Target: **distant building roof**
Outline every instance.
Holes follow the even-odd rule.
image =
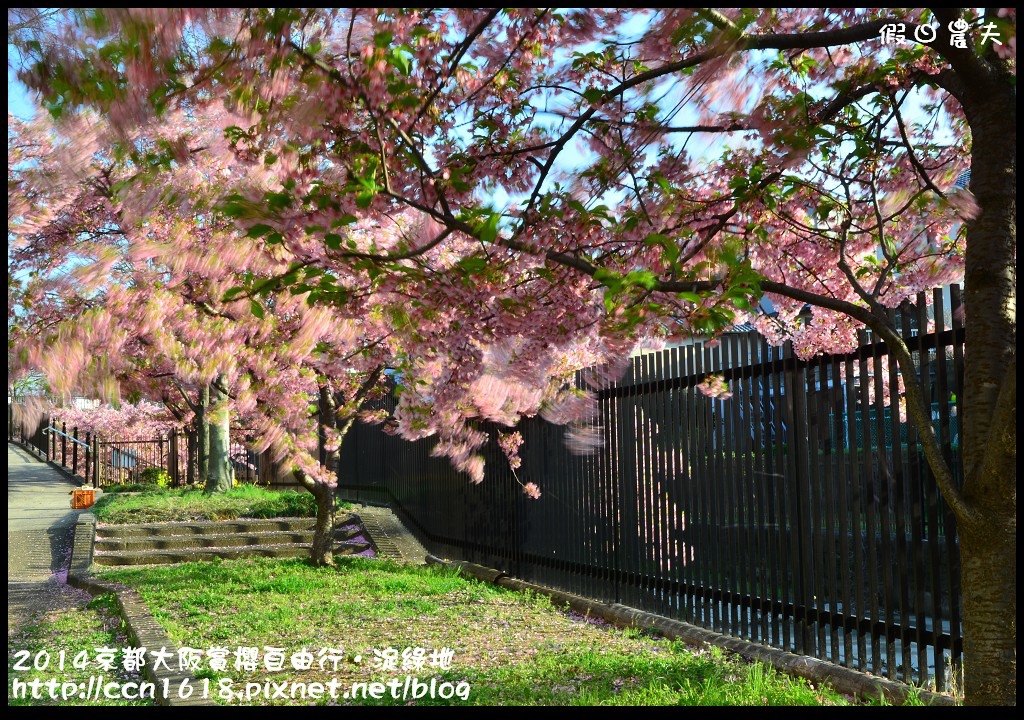
[[[753,325],[748,323],[739,324],[732,327],[726,332],[736,333],[757,332],[757,329]]]

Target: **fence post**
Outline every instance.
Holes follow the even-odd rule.
[[[188,431],[186,435],[187,449],[186,474],[186,481],[189,486],[194,485],[196,478],[196,465],[198,461],[198,448],[197,450],[198,439],[197,432],[193,431]]]
[[[93,436],[93,487],[99,489],[101,485],[100,470],[99,439],[98,433]]]
[[[90,459],[93,454],[91,444],[91,433],[87,431],[85,438],[85,442],[86,448],[84,452],[84,460],[85,464],[84,473],[84,478],[87,484],[90,482],[90,469],[91,471]]]
[[[73,437],[76,442],[73,442],[72,455],[72,475],[77,475],[78,449],[78,431],[77,426],[73,430]]]
[[[168,473],[171,477],[171,485],[175,487],[179,486],[178,450],[177,445],[177,435],[176,431],[172,429],[168,437]]]
[[[66,461],[66,422],[62,422],[61,427],[61,466],[65,468],[67,464]]]

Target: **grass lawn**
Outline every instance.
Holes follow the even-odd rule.
[[[314,568],[301,560],[256,559],[104,570],[98,576],[136,587],[158,621],[178,645],[198,649],[223,648],[226,667],[212,669],[208,653],[195,677],[209,681],[210,694],[221,703],[259,705],[277,704],[624,705],[850,705],[853,699],[708,647],[694,648],[646,632],[620,629],[552,607],[548,598],[523,594],[462,577],[448,568],[403,566],[377,559],[341,558],[337,569]],[[302,689],[335,679],[338,697],[301,698]],[[255,665],[235,667],[237,648],[255,648]],[[423,697],[411,701],[406,676],[416,676]],[[286,682],[297,698],[269,697]],[[374,700],[369,682],[389,683]],[[294,669],[290,663],[297,658],[312,663],[311,669]],[[447,689],[448,699],[428,695],[431,678],[438,694]]]
[[[93,599],[88,605],[43,614],[8,638],[8,706],[35,705],[156,705],[153,699],[127,699],[118,696],[123,688],[131,695],[138,694],[129,684],[143,681],[140,673],[125,671],[119,653],[117,659],[118,665],[109,671],[95,664],[96,648],[122,648],[130,645],[122,629],[122,622],[113,594]],[[45,686],[39,687],[34,698],[31,687],[16,691],[15,682],[46,681],[57,680],[54,698]],[[112,697],[95,698],[90,688],[98,686],[99,678],[103,678],[102,687],[115,683],[111,688]]]
[[[91,508],[99,522],[111,524],[130,524],[171,521],[225,520],[240,518],[310,517],[316,516],[315,498],[309,492],[274,491],[251,485],[241,485],[221,494],[207,495],[199,488],[162,489],[149,486],[134,486],[140,491],[134,492],[105,491]]]

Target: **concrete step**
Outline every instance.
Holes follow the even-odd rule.
[[[307,543],[289,543],[273,545],[252,545],[233,547],[207,547],[172,549],[139,550],[115,552],[95,553],[93,559],[94,564],[108,566],[167,564],[209,560],[216,558],[229,559],[257,557],[287,558],[308,556],[311,546]],[[335,544],[334,553],[339,556],[357,554],[371,549],[370,542],[343,542]]]
[[[211,547],[232,547],[258,545],[312,544],[314,533],[311,529],[299,531],[223,532],[200,534],[179,534],[169,535],[161,534],[144,537],[114,538],[97,538],[94,548],[96,553],[136,551],[164,549],[181,549]],[[365,533],[364,529],[356,524],[335,529],[334,540],[351,540]]]
[[[315,518],[274,518],[272,519],[246,519],[218,521],[172,522],[124,525],[98,525],[96,529],[96,539],[128,539],[216,534],[312,531],[315,525]],[[337,518],[336,527],[358,524],[358,519],[351,515],[344,515]]]
[[[276,518],[218,521],[154,523],[130,525],[116,525],[97,527],[93,558],[95,565],[169,564],[218,558],[273,557],[308,557],[314,533],[315,518]],[[357,516],[347,512],[339,517],[333,535],[336,555],[347,555],[374,551],[368,534]]]

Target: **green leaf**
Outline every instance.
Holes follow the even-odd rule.
[[[643,287],[648,290],[653,290],[657,283],[657,279],[654,273],[650,271],[645,270],[643,271],[631,271],[625,276],[624,280],[627,285],[634,285]]]
[[[327,233],[324,237],[325,244],[331,249],[336,250],[340,250],[342,246],[343,238],[339,235],[335,233]]]
[[[262,320],[265,316],[265,312],[263,306],[259,302],[255,300],[251,300],[250,304],[250,308],[253,315]]]
[[[222,302],[228,302],[230,301],[242,293],[246,292],[246,288],[241,286],[236,286],[231,288],[230,288],[223,294],[222,298]]]
[[[274,229],[270,226],[265,224],[256,224],[250,228],[244,237],[253,238],[260,237],[272,231]]]
[[[399,49],[396,49],[389,53],[388,56],[387,61],[403,75],[408,76],[411,71],[411,64],[410,59],[405,52]]]
[[[357,217],[350,214],[346,214],[332,221],[331,226],[333,227],[337,227],[353,223],[357,221]]]
[[[498,224],[500,220],[500,213],[492,213],[486,222],[479,231],[479,239],[486,243],[493,243],[498,235]]]
[[[376,192],[365,190],[358,193],[356,197],[356,205],[361,209],[366,209],[371,205],[376,194]]]
[[[477,274],[483,271],[487,266],[487,260],[480,256],[473,256],[460,259],[456,264],[468,274]]]
[[[274,211],[285,209],[291,206],[293,202],[293,198],[291,194],[287,192],[269,192],[265,194],[264,199],[270,209]]]

